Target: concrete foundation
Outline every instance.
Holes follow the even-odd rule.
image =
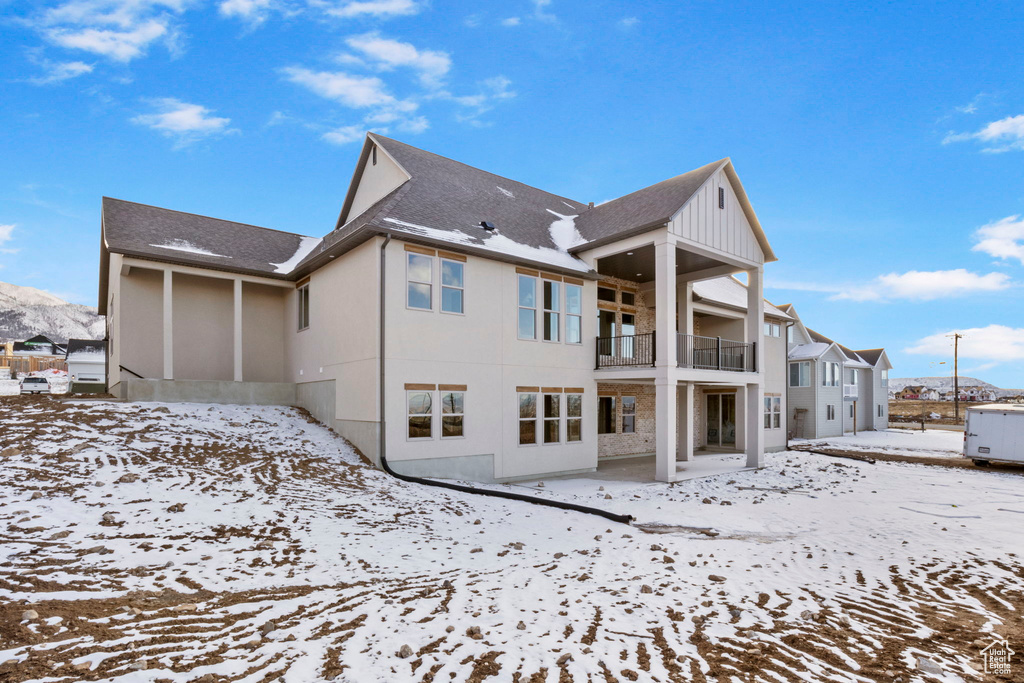
[[[347,440],[375,465],[379,467],[379,450],[380,428],[379,423],[370,421],[338,420],[326,423],[333,426],[334,431]]]
[[[139,379],[132,378],[121,382],[120,395],[128,401],[145,402],[167,402],[172,403],[191,402],[216,404],[269,405],[296,406],[296,385],[289,383],[268,383],[221,381],[217,380],[173,380]]]
[[[463,480],[484,483],[494,483],[494,458],[492,454],[443,458],[434,458],[393,461],[389,459],[389,464],[394,471],[410,476]]]

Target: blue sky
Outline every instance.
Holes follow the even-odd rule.
[[[365,129],[378,130],[418,146],[582,201],[604,201],[730,155],[780,261],[767,267],[768,297],[776,303],[793,302],[809,326],[854,348],[887,347],[899,377],[949,373],[951,330],[963,330],[961,372],[1007,387],[1024,387],[1024,47],[1018,31],[1024,12],[1017,3],[750,3],[515,0],[499,3],[398,0],[0,0],[4,49],[0,54],[0,280],[43,288],[80,303],[96,304],[100,196],[105,195],[317,236],[334,226]]]

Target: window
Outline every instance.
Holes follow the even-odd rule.
[[[560,409],[561,399],[561,394],[544,394],[544,426],[543,431],[545,444],[556,443],[560,443],[561,439],[560,428],[560,421],[561,413]]]
[[[440,395],[442,410],[441,438],[456,438],[464,436],[464,392],[458,391],[442,391]]]
[[[781,396],[774,396],[772,405],[773,425],[773,429],[781,429]]]
[[[536,425],[537,411],[537,394],[529,393],[519,393],[519,445],[532,445],[537,443]]]
[[[376,166],[377,162],[377,150],[376,146],[372,146],[372,165]]]
[[[810,362],[803,362],[790,363],[790,378],[789,385],[792,387],[810,387]]]
[[[442,258],[440,262],[441,272],[441,312],[464,314],[464,263],[458,261]]]
[[[625,358],[633,358],[635,354],[635,343],[634,335],[636,334],[635,321],[635,317],[633,314],[621,313],[620,333],[622,336],[620,343],[621,346],[620,351],[621,356]]]
[[[582,314],[582,287],[578,285],[565,284],[566,308],[566,329],[565,334],[567,343],[574,344],[582,344],[582,330],[581,326]]]
[[[556,342],[560,340],[560,316],[559,311],[561,310],[560,293],[561,283],[547,280],[543,280],[543,304],[544,308],[543,321],[544,326],[543,331],[543,340]]]
[[[297,292],[298,296],[298,331],[307,329],[310,324],[310,312],[309,283],[298,288]]]
[[[725,191],[724,187],[718,187],[718,195],[719,209],[725,209]]]
[[[830,404],[826,406],[826,420],[831,421],[835,421],[836,417],[835,405]]]
[[[849,417],[852,418],[854,417],[854,413],[855,407],[853,403],[852,402],[849,406]]]
[[[880,403],[877,407],[877,413],[879,418],[883,417],[883,407]]]
[[[769,337],[781,337],[781,326],[776,323],[764,322],[764,336]]]
[[[518,287],[519,310],[518,323],[518,338],[523,339],[536,339],[536,278],[519,274]]]
[[[620,295],[621,299],[621,304],[628,306],[635,306],[635,293],[632,292],[622,291]]]
[[[822,386],[839,386],[840,376],[840,366],[838,362],[822,362]]]
[[[636,400],[636,396],[621,396],[622,423],[621,433],[635,433]]]
[[[880,375],[881,377],[881,387],[888,387],[888,370],[883,370]]]
[[[407,252],[407,278],[408,282],[407,297],[407,306],[412,309],[427,310],[432,310],[432,292],[433,258],[429,256],[412,252]]]
[[[408,439],[431,439],[432,435],[433,392],[427,391],[408,391],[407,395],[408,409]]]
[[[598,286],[597,297],[599,301],[612,302],[613,304],[616,300],[616,290],[614,289]]]
[[[599,396],[598,417],[598,434],[615,434],[616,399],[612,396]]]
[[[857,385],[858,381],[858,374],[856,369],[850,369],[848,383],[851,385]]]
[[[786,329],[786,337],[788,343],[793,343],[794,339],[794,330],[792,325],[788,325]]]
[[[768,395],[763,398],[764,413],[763,418],[763,425],[764,429],[771,429],[771,407],[772,399]]]
[[[582,414],[583,394],[566,394],[566,442],[578,442],[582,441]]]

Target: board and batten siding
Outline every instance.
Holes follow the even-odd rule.
[[[764,256],[750,224],[723,168],[712,176],[676,214],[669,223],[669,230],[677,236],[714,252],[740,259],[751,264],[764,263]],[[725,209],[719,208],[719,188],[725,188]]]

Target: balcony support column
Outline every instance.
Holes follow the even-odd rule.
[[[666,230],[658,239],[655,246],[655,303],[656,311],[655,368],[677,368],[677,336],[676,332],[677,298],[676,263],[676,247]]]
[[[747,352],[752,354],[753,368],[756,372],[756,382],[750,382],[746,385],[744,425],[744,450],[746,454],[746,463],[748,467],[762,467],[764,462],[763,396],[764,388],[761,379],[764,375],[764,319],[763,266],[747,270],[747,296],[746,341],[755,345]]]
[[[694,384],[690,381],[679,385],[678,390],[678,430],[677,461],[692,461],[694,456],[695,410]]]
[[[678,388],[677,383],[673,378],[667,377],[668,373],[659,372],[659,376],[655,379],[656,393],[656,411],[655,416],[656,438],[656,480],[663,482],[676,482],[677,432],[677,410]]]

